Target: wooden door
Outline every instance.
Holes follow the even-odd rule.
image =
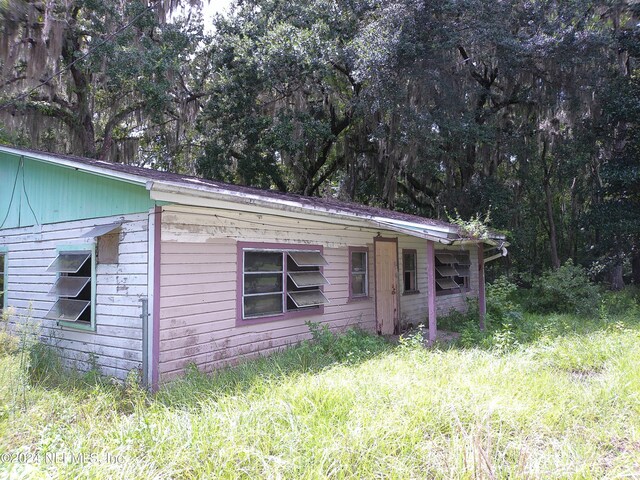
[[[375,289],[376,311],[376,319],[377,329],[380,334],[387,335],[395,334],[398,321],[398,273],[397,250],[397,239],[386,239],[374,238],[375,265]]]

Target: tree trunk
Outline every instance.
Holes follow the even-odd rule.
[[[614,265],[614,266],[610,272],[610,289],[613,291],[621,291],[624,287],[623,272],[622,263]]]
[[[560,260],[558,255],[556,226],[554,221],[552,200],[549,185],[545,183],[544,189],[545,193],[545,199],[547,215],[547,220],[549,224],[549,232],[550,248],[551,260],[553,269],[558,269],[560,266]]]
[[[557,232],[553,212],[553,202],[550,185],[551,173],[551,168],[546,166],[547,141],[543,143],[542,159],[544,167],[544,189],[546,210],[547,220],[549,227],[548,231],[549,235],[551,260],[552,266],[554,270],[560,268],[560,261],[558,253],[557,240]]]
[[[631,267],[632,265],[632,277],[634,285],[640,285],[640,251],[634,251],[632,254]]]
[[[77,121],[75,132],[80,142],[82,150],[82,155],[92,158],[96,158],[97,154],[95,135],[95,130],[93,120],[93,114],[90,104],[90,92],[91,80],[88,72],[73,63],[76,59],[75,55],[83,50],[81,48],[81,43],[76,30],[70,29],[69,33],[62,50],[62,55],[66,63],[70,65],[69,70],[73,79],[74,85],[74,91],[76,99],[73,109],[77,117]],[[73,15],[74,24],[79,11],[77,8]]]

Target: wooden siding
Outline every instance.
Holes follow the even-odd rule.
[[[405,327],[410,324],[414,325],[427,322],[428,311],[427,262],[426,240],[413,237],[399,236],[399,268],[401,276],[403,271],[403,264],[402,249],[415,249],[417,253],[417,284],[419,293],[401,294],[400,300],[401,306],[401,326]],[[456,294],[440,295],[436,297],[436,308],[438,317],[449,314],[451,310],[466,311],[468,306],[467,299],[478,295],[478,261],[477,248],[474,244],[469,250],[471,263],[470,272],[470,291]],[[439,251],[443,250],[460,251],[461,247],[453,247],[436,244],[435,249]],[[470,248],[466,245],[465,250]]]
[[[348,246],[365,246],[369,248],[369,292],[373,293],[373,239],[377,231],[355,227],[347,228],[325,223],[246,213],[170,206],[164,207],[162,233],[160,337],[160,367],[161,381],[176,376],[191,362],[206,370],[260,354],[266,354],[310,337],[306,321],[325,322],[335,331],[354,325],[374,332],[375,323],[373,298],[349,302]],[[331,284],[324,287],[324,292],[331,303],[324,308],[324,314],[250,325],[236,326],[236,293],[237,241],[322,245],[328,264],[324,269],[324,274]]]
[[[310,337],[306,321],[323,322],[336,332],[353,325],[375,332],[373,239],[379,233],[386,237],[399,238],[399,263],[402,248],[415,248],[418,253],[418,294],[403,296],[400,291],[400,313],[402,321],[417,323],[426,321],[426,241],[384,230],[341,226],[329,223],[293,219],[280,216],[182,206],[167,206],[163,208],[162,225],[160,299],[160,380],[165,381],[182,373],[188,364],[193,363],[203,370],[208,370],[255,356],[267,354]],[[331,303],[325,306],[324,314],[250,325],[236,326],[236,291],[237,241],[273,243],[322,245],[329,265],[324,268],[324,274],[331,284],[324,287],[325,294]],[[369,298],[349,301],[348,246],[366,246],[369,250]],[[466,308],[465,298],[468,294],[438,298],[439,309]],[[400,262],[398,282],[402,271]]]
[[[467,298],[478,297],[478,278],[479,280],[477,247],[474,245],[469,250],[471,263],[469,280],[471,289],[467,292],[455,294],[440,295],[436,297],[436,306],[438,316],[443,316],[449,314],[453,310],[466,311],[468,307]],[[447,250],[456,251],[460,251],[461,247],[443,247],[436,244],[436,251]],[[468,245],[464,248],[469,249]]]
[[[3,187],[0,191],[0,212],[7,212],[8,216],[4,222],[4,228],[12,228],[37,224],[46,224],[142,212],[146,212],[155,205],[144,185],[135,185],[93,174],[78,171],[72,168],[49,164],[30,157],[0,151],[0,177],[3,181]],[[11,189],[15,179],[18,188]]]
[[[142,368],[142,341],[141,298],[147,296],[147,213],[44,225],[40,228],[19,228],[0,231],[0,244],[8,249],[7,305],[16,309],[16,314],[11,320],[13,324],[22,321],[20,316],[31,315],[33,324],[39,325],[41,339],[59,348],[62,358],[69,365],[85,371],[90,365],[90,356],[94,356],[96,364],[104,374],[123,379],[131,369]],[[80,236],[96,225],[108,224],[124,219],[117,264],[96,264],[96,332],[59,327],[56,322],[43,318],[56,300],[47,294],[56,280],[56,275],[45,271],[56,256],[56,248],[65,245],[80,245],[94,240]]]
[[[428,306],[427,301],[427,295],[428,291],[427,282],[427,266],[426,247],[427,241],[416,237],[400,236],[398,247],[399,252],[400,292],[400,322],[401,328],[406,328],[410,323],[414,326],[427,321]],[[416,284],[418,293],[404,294],[404,281],[402,277],[404,269],[402,251],[403,249],[411,249],[416,250]]]

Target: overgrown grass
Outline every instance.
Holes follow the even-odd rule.
[[[40,454],[40,462],[0,462],[0,477],[37,478],[429,478],[639,478],[640,469],[640,325],[635,304],[623,300],[587,319],[573,315],[524,315],[509,348],[497,348],[495,339],[479,347],[444,347],[428,350],[409,340],[394,347],[359,331],[338,337],[316,328],[315,342],[208,376],[192,369],[186,377],[150,397],[132,384],[119,386],[87,376],[72,376],[60,383],[30,383],[24,404],[14,405],[8,386],[18,369],[15,356],[0,357],[0,398],[5,408],[0,412],[0,455]]]

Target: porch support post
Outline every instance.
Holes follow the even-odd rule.
[[[427,283],[428,305],[428,339],[430,344],[436,341],[437,335],[436,299],[435,265],[435,255],[434,242],[428,239],[426,253],[427,263]]]
[[[484,258],[484,246],[481,242],[478,246],[478,297],[479,319],[479,326],[480,330],[484,331],[485,329],[486,305],[485,292]]]

